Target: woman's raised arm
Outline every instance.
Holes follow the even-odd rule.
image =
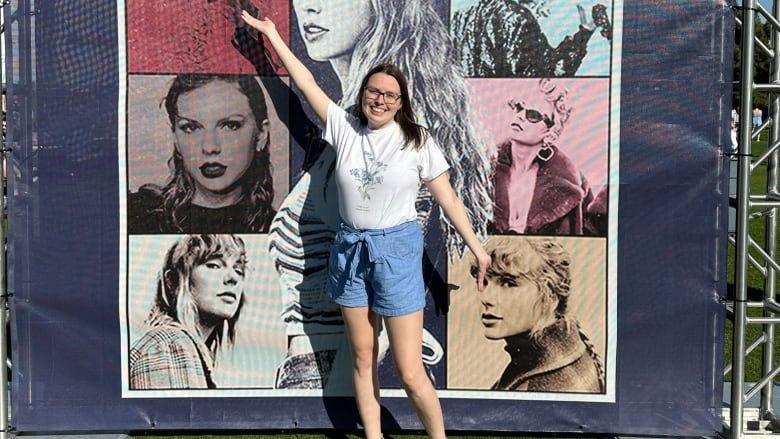
[[[246,11],[242,11],[241,18],[250,26],[258,30],[261,34],[265,35],[271,45],[276,52],[285,68],[288,72],[291,79],[301,91],[308,102],[316,114],[324,124],[327,117],[327,110],[330,99],[318,84],[310,71],[294,54],[282,39],[278,32],[274,23],[266,17],[259,19],[254,17]]]

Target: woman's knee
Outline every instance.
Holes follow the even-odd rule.
[[[407,391],[415,392],[424,387],[433,386],[421,363],[421,366],[409,367],[405,367],[401,365],[398,365],[397,372],[402,385]]]
[[[376,344],[366,344],[364,345],[352,345],[352,351],[353,364],[356,370],[366,370],[374,368],[376,363]]]

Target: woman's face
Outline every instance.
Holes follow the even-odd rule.
[[[193,268],[190,278],[190,289],[193,299],[201,314],[226,319],[233,317],[237,311],[244,291],[245,263],[242,256],[238,254],[227,254],[212,258]]]
[[[178,116],[175,122],[174,130],[176,146],[183,159],[184,168],[196,183],[196,193],[193,202],[211,207],[204,200],[213,199],[215,195],[225,195],[242,189],[235,187],[236,182],[243,176],[252,162],[257,144],[266,136],[266,120],[258,127],[246,97],[235,84],[217,80],[183,94],[178,99]]]
[[[396,114],[402,105],[400,85],[394,77],[383,73],[375,73],[369,78],[363,91],[362,110],[367,119],[369,128],[374,129],[379,129],[387,126],[393,122]]]
[[[351,56],[359,37],[369,26],[371,21],[372,10],[370,0],[294,0],[293,5],[297,17],[300,34],[305,44],[309,57],[316,61],[330,61],[338,58]]]
[[[531,146],[537,146],[541,144],[550,131],[550,126],[554,117],[554,109],[553,104],[547,101],[543,95],[539,94],[530,94],[510,101],[509,106],[512,116],[509,128],[509,136],[512,141],[520,145]]]
[[[535,282],[526,278],[520,277],[515,285],[511,280],[503,280],[499,277],[490,277],[487,287],[479,296],[483,311],[481,320],[484,328],[484,334],[487,339],[498,340],[531,331],[537,319],[535,307],[540,297],[540,293]]]

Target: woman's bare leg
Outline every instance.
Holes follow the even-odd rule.
[[[423,310],[414,313],[397,317],[385,317],[384,321],[387,329],[390,342],[390,347],[400,379],[409,398],[430,438],[435,439],[442,439],[446,437],[442,412],[440,403],[434,387],[425,371],[422,358]]]
[[[366,307],[342,307],[342,312],[348,337],[350,342],[352,357],[352,373],[354,385],[356,402],[367,439],[378,439],[382,438],[381,427],[377,360],[378,350],[378,315]]]

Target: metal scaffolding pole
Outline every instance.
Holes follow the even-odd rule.
[[[765,231],[764,248],[768,256],[768,261],[776,261],[777,250],[776,246],[777,238],[777,209],[772,209],[770,215],[766,216],[764,221]],[[766,194],[777,194],[778,178],[778,154],[776,150],[766,156],[767,173]],[[764,419],[773,419],[773,413],[772,401],[773,391],[772,381],[770,378],[769,385],[762,386],[761,399],[759,410],[760,417]],[[770,265],[766,271],[764,286],[764,303],[774,303],[776,290],[775,285],[777,278],[777,270]],[[763,349],[762,356],[762,370],[765,377],[774,367],[774,349]],[[773,323],[764,323],[763,329],[766,339],[766,346],[771,347],[775,346],[775,327]],[[772,56],[770,83],[776,83],[780,78],[780,57]],[[771,115],[778,114],[777,95],[770,94],[769,104],[772,108]],[[771,47],[778,48],[778,29],[774,28],[770,38]],[[770,129],[768,143],[777,138],[778,124],[772,124]],[[771,306],[764,307],[763,317],[773,318],[776,314]],[[773,5],[773,16],[777,17],[778,12],[777,7]],[[758,134],[760,138],[760,129]]]
[[[739,111],[737,197],[735,247],[735,289],[733,323],[732,365],[731,369],[732,381],[730,423],[732,439],[737,439],[743,437],[743,411],[745,396],[743,392],[745,375],[745,351],[747,304],[747,267],[749,240],[748,214],[749,210],[751,150],[750,116],[752,108],[752,81],[743,79],[740,83],[741,105]],[[753,78],[753,72],[755,21],[756,0],[747,0],[743,2],[742,29],[742,58],[751,61],[742,63],[741,78]]]
[[[778,221],[777,214],[780,198],[778,191],[778,152],[780,128],[774,121],[780,113],[780,59],[777,55],[780,47],[780,12],[774,1],[771,14],[756,0],[744,0],[736,23],[741,26],[741,67],[738,78],[739,118],[737,166],[737,190],[732,204],[736,204],[736,231],[733,239],[734,247],[735,292],[733,299],[733,325],[732,364],[725,370],[731,372],[730,437],[736,439],[745,438],[745,403],[755,397],[759,398],[758,421],[767,421],[768,430],[760,433],[780,432],[780,427],[772,406],[774,378],[780,373],[780,368],[775,368],[775,324],[780,323],[780,305],[775,301],[778,265],[777,258]],[[755,131],[751,122],[755,93],[768,93],[771,118]],[[761,348],[761,378],[746,390],[746,358],[756,348]],[[764,275],[763,294],[761,300],[748,297],[748,270],[751,266]],[[771,60],[769,83],[762,84],[755,81],[756,50],[759,50]],[[766,128],[768,132],[767,152],[753,158],[752,143]],[[761,41],[755,32],[758,17],[771,25],[772,30],[769,42]],[[763,219],[763,240],[760,244],[750,236],[750,219]],[[766,184],[760,192],[755,194],[754,173],[761,165],[766,167]],[[761,335],[749,344],[747,338],[749,324],[761,325]],[[751,316],[747,311],[752,308],[760,309],[761,317]]]

